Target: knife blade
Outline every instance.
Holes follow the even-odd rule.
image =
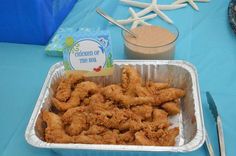
[[[217,129],[218,139],[219,143],[220,155],[222,156],[226,156],[225,146],[224,141],[223,128],[221,118],[219,114],[215,103],[213,98],[209,92],[206,92],[207,99],[208,105],[209,103],[209,107],[211,111],[211,113],[212,113],[216,123]]]

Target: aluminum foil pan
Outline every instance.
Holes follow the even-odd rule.
[[[167,61],[131,60],[116,60],[114,63],[114,73],[112,76],[100,77],[94,77],[90,80],[100,83],[107,84],[120,82],[121,69],[123,65],[127,65],[128,64],[134,66],[141,74],[143,80],[149,80],[163,82],[169,82],[172,86],[184,89],[186,90],[186,95],[181,102],[181,111],[179,115],[170,118],[170,120],[173,124],[173,126],[178,126],[180,129],[180,133],[176,140],[176,146],[150,146],[128,145],[83,144],[68,144],[48,143],[43,140],[40,131],[41,127],[37,124],[40,119],[40,113],[41,109],[50,109],[50,99],[53,95],[53,87],[57,81],[61,78],[64,73],[64,67],[62,61],[52,66],[48,74],[29,122],[25,133],[25,137],[28,143],[35,147],[52,149],[61,154],[88,154],[84,151],[91,152],[107,152],[122,151],[120,154],[126,151],[135,151],[178,152],[189,152],[198,149],[205,142],[205,135],[203,117],[197,73],[195,69],[191,64],[184,61],[173,61],[175,60]]]

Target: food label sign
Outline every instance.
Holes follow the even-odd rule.
[[[63,55],[64,59],[64,65],[66,70],[77,70],[85,73],[85,75],[90,76],[99,76],[108,75],[112,74],[112,63],[111,42],[109,32],[105,31],[101,31],[97,32],[82,32],[78,32],[76,35],[79,37],[74,36],[70,36],[66,38],[66,42],[65,43],[66,49]]]

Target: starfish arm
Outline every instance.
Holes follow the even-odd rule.
[[[156,5],[157,4],[157,0],[152,0],[151,4]]]
[[[139,18],[137,14],[138,13],[134,13],[136,12],[130,7],[129,10],[128,10],[132,17],[135,19]]]
[[[133,29],[137,27],[139,23],[140,22],[137,21],[133,22],[133,23],[131,27],[131,29]]]
[[[197,5],[192,1],[194,0],[189,0],[188,2],[194,9],[198,11],[199,9]]]
[[[145,16],[139,18],[142,20],[155,18],[157,15],[158,14],[152,14]]]
[[[143,25],[152,25],[144,21],[140,21],[140,24]]]
[[[157,5],[160,10],[173,10],[185,7],[187,4],[173,4],[169,5]]]
[[[176,1],[171,4],[181,4],[187,2],[189,0],[176,0]]]
[[[152,6],[150,6],[146,8],[137,13],[138,14],[136,15],[140,17],[145,15],[149,13],[153,10]]]
[[[161,12],[156,6],[154,10],[155,12],[155,13],[159,15],[162,19],[171,24],[173,24],[173,21],[166,15],[162,12]]]
[[[210,0],[193,0],[196,2],[210,2]]]
[[[144,3],[130,0],[119,0],[124,3],[135,7],[144,8],[148,7],[150,4],[148,3]]]
[[[127,19],[125,20],[115,20],[120,24],[125,25],[131,23],[135,21],[135,19]]]

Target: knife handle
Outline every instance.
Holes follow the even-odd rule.
[[[223,129],[222,122],[220,116],[218,116],[217,119],[217,126],[218,138],[219,142],[220,154],[222,156],[226,156],[225,146],[224,139]]]

